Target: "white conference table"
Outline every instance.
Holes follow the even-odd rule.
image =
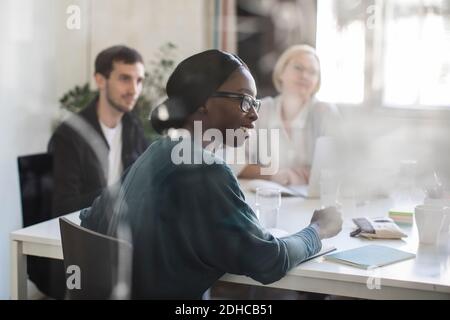
[[[369,244],[380,244],[415,253],[417,258],[370,270],[363,270],[337,263],[326,261],[320,257],[304,263],[291,270],[280,280],[267,286],[279,288],[371,299],[450,299],[450,239],[448,235],[441,237],[437,246],[419,245],[416,226],[401,227],[408,237],[401,240],[368,240],[349,237],[349,233],[355,228],[350,218],[364,216],[374,217],[385,216],[393,202],[389,199],[382,199],[366,201],[359,204],[352,199],[343,200],[344,223],[342,232],[334,238],[323,240],[324,246],[333,245],[340,251]],[[11,250],[11,299],[26,299],[27,293],[26,255],[63,259],[58,219],[53,219],[39,224],[15,231],[10,234]],[[314,209],[320,207],[320,201],[300,198],[283,198],[279,219],[279,228],[293,233],[308,225]],[[223,281],[256,285],[261,284],[245,276],[226,274],[220,279]],[[254,204],[254,194],[246,191],[247,203]],[[79,223],[78,212],[67,215],[70,220]]]

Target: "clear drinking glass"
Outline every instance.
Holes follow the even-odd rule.
[[[256,209],[256,213],[261,224],[265,229],[273,228],[277,227],[279,211],[281,204],[281,190],[274,188],[256,188],[256,201],[255,205]]]
[[[320,195],[321,207],[324,208],[332,206],[338,206],[339,179],[337,173],[333,170],[329,170],[325,169],[321,170],[320,177]]]

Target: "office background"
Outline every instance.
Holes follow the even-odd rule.
[[[368,1],[298,0],[281,1],[225,0],[38,0],[0,0],[0,108],[2,115],[0,130],[0,193],[2,202],[0,208],[0,300],[9,298],[9,232],[20,228],[22,223],[19,184],[17,172],[17,156],[45,151],[59,110],[58,98],[76,85],[92,81],[93,59],[100,50],[113,44],[124,43],[139,50],[146,60],[154,56],[160,46],[170,41],[177,46],[177,62],[192,53],[211,48],[218,48],[239,53],[248,62],[254,73],[262,96],[274,93],[270,78],[270,67],[281,51],[291,44],[302,42],[316,46],[322,59],[323,85],[319,98],[337,103],[344,116],[343,137],[360,137],[347,145],[357,164],[370,163],[373,169],[393,168],[392,172],[385,169],[383,179],[393,182],[396,165],[403,160],[415,159],[418,163],[417,175],[425,185],[432,169],[439,169],[445,181],[450,181],[447,166],[449,154],[450,59],[442,56],[450,53],[450,1],[428,1],[372,0]],[[80,9],[80,29],[67,29],[68,8],[73,5]],[[393,47],[397,39],[380,38],[389,26],[388,32],[410,41]],[[413,82],[404,82],[420,73],[432,88]],[[372,9],[381,6],[386,14],[380,17]],[[438,68],[438,76],[423,71]],[[374,141],[371,148],[367,148],[366,141]],[[363,181],[374,185],[381,181]],[[376,17],[377,24],[371,25]]]

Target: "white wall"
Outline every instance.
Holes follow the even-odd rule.
[[[0,193],[1,197],[0,218],[0,298],[9,298],[9,232],[21,226],[21,212],[16,160],[17,155],[36,152],[44,150],[50,131],[50,123],[53,113],[56,108],[55,98],[55,76],[53,63],[55,59],[54,22],[52,18],[53,10],[53,0],[42,0],[38,2],[31,0],[7,0],[1,2],[0,17],[0,38],[2,50],[0,50],[0,107],[2,115],[0,122]]]
[[[55,47],[56,55],[54,61],[55,66],[56,84],[56,91],[57,97],[61,97],[68,89],[80,84],[84,84],[91,77],[90,56],[91,31],[90,27],[91,5],[91,0],[53,0],[54,6],[54,13],[53,18],[55,21],[55,27],[53,31],[55,35]],[[66,27],[66,23],[69,16],[66,12],[69,5],[77,5],[80,9],[80,29],[70,29]]]
[[[58,112],[58,100],[63,93],[77,84],[83,84],[91,79],[94,57],[102,49],[112,44],[123,43],[139,49],[147,61],[163,43],[170,41],[178,46],[178,60],[193,53],[211,47],[212,41],[209,14],[214,1],[204,0],[126,0],[1,0],[0,7],[0,108],[2,115],[0,126],[0,193],[1,197],[0,216],[0,299],[9,299],[9,232],[21,227],[21,212],[19,186],[16,161],[18,155],[30,154],[45,151],[51,132],[51,125]],[[78,5],[81,11],[81,27],[78,31],[66,29],[67,5]]]
[[[92,36],[91,59],[95,58],[99,51],[108,46],[121,43],[134,47],[140,51],[146,61],[157,51],[160,46],[170,41],[176,44],[178,48],[178,60],[209,47],[209,39],[205,31],[205,9],[214,2],[202,0],[186,0],[156,1],[136,0],[126,1],[96,0],[92,4]]]

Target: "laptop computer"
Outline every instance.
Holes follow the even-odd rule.
[[[248,186],[251,191],[255,192],[257,188],[276,188],[280,189],[282,196],[294,196],[308,198],[316,198],[320,197],[320,178],[322,170],[335,170],[338,157],[337,149],[335,139],[332,137],[328,137],[324,136],[317,139],[310,174],[309,185],[296,185],[284,186],[272,181],[258,179],[249,181]]]

